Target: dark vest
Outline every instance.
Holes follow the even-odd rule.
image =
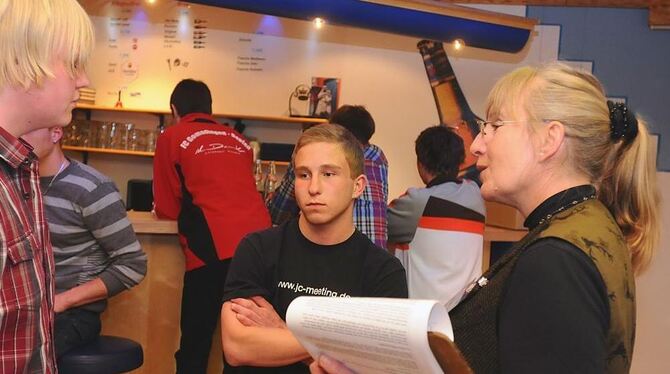
[[[479,280],[475,288],[471,290],[462,302],[450,312],[455,336],[455,341],[476,374],[495,373],[500,372],[498,350],[498,308],[504,297],[505,288],[508,278],[513,271],[520,254],[533,243],[539,239],[551,237],[559,238],[572,244],[584,252],[591,258],[602,277],[608,292],[610,318],[607,339],[607,373],[627,373],[630,368],[635,332],[635,286],[629,252],[624,238],[618,226],[605,206],[597,200],[589,200],[555,215],[550,221],[536,227],[490,268]]]

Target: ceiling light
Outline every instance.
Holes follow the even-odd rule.
[[[315,29],[321,29],[325,24],[325,20],[319,17],[315,17],[313,21]]]
[[[463,40],[461,39],[455,39],[453,42],[453,48],[458,51],[464,48],[465,46],[465,44]]]

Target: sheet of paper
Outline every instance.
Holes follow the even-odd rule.
[[[367,373],[443,373],[428,346],[427,331],[435,331],[443,333],[453,339],[453,333],[446,309],[435,300],[418,300],[379,298],[337,298],[303,296],[296,299],[289,305],[286,321],[289,328],[314,358],[318,357],[322,353],[339,360],[355,371]]]

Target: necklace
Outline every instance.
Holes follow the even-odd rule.
[[[554,216],[559,213],[580,203],[591,199],[595,199],[597,195],[593,194],[589,196],[585,196],[580,199],[577,199],[570,202],[560,207],[552,212],[553,213],[548,214],[539,221],[538,225],[541,225],[549,221]]]
[[[47,186],[42,192],[42,195],[45,196],[52,185],[56,179],[65,167],[67,163],[67,159],[65,158],[64,157],[57,172],[53,177]]]

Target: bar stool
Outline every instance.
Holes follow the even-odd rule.
[[[143,353],[142,346],[138,343],[130,339],[112,336],[100,336],[98,339],[88,344],[72,349],[62,356],[58,361],[58,372],[64,374],[114,374],[127,372],[140,367],[143,363]]]

